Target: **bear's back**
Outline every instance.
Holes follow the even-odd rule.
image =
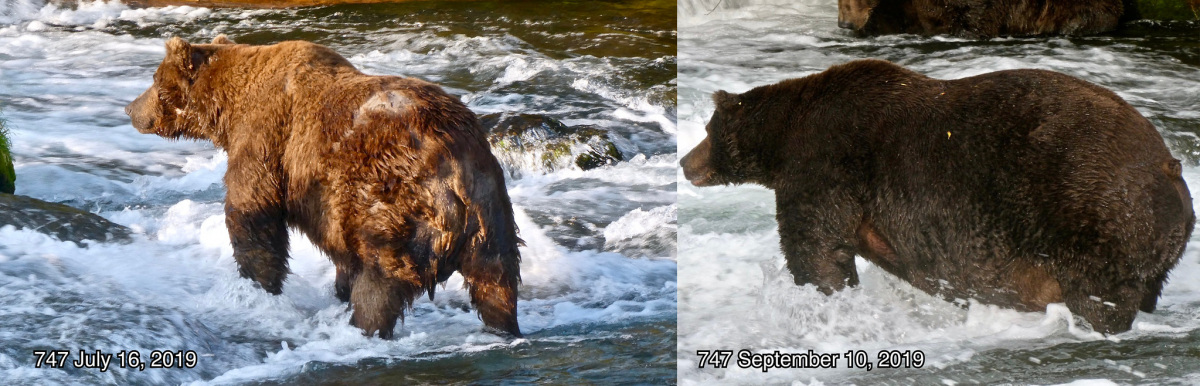
[[[899,92],[916,102],[881,120],[871,136],[874,140],[869,149],[869,203],[880,228],[893,235],[894,246],[901,255],[926,258],[941,264],[929,265],[928,277],[975,277],[967,272],[995,262],[993,256],[1029,259],[1018,251],[1040,251],[1053,256],[1058,250],[1094,248],[1095,240],[1133,240],[1153,236],[1144,232],[1156,221],[1155,214],[1144,209],[1170,178],[1163,170],[1176,163],[1154,126],[1111,91],[1068,75],[1042,70],[1008,70],[948,81],[925,78],[906,85],[888,84],[876,92]],[[903,229],[924,229],[924,233],[914,234]]]

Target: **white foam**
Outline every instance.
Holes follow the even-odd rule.
[[[349,60],[368,73],[401,74],[438,82],[444,79],[447,67],[459,71],[465,69],[475,76],[486,77],[492,79],[475,90],[448,90],[463,95],[463,101],[480,113],[505,112],[538,113],[563,116],[565,106],[549,102],[556,99],[543,95],[512,94],[499,92],[523,83],[538,82],[546,91],[557,90],[556,79],[572,79],[569,86],[611,102],[613,108],[602,113],[609,120],[653,123],[659,130],[669,135],[675,134],[675,124],[664,107],[652,102],[643,90],[630,90],[627,85],[613,84],[612,74],[620,71],[621,66],[651,66],[650,60],[635,58],[618,60],[588,56],[555,59],[531,49],[528,43],[508,34],[501,36],[440,36],[431,32],[402,32],[388,36],[393,41],[385,48],[349,56]],[[653,62],[663,62],[674,58],[657,58]]]
[[[668,205],[654,208],[648,211],[637,208],[621,217],[604,228],[605,250],[615,250],[629,255],[646,254],[656,257],[672,258],[676,256],[675,240],[677,236],[677,210],[676,205]],[[653,250],[666,247],[666,256],[653,256],[661,252]]]
[[[734,19],[745,23],[752,24],[768,16],[803,17],[811,17],[815,9],[833,9],[835,13],[838,6],[836,2],[813,0],[792,1],[788,0],[681,0],[677,2],[678,12],[678,23],[682,30],[686,27],[692,27],[713,20],[727,20]]]

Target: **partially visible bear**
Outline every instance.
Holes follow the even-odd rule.
[[[502,172],[474,113],[435,84],[411,78],[364,75],[330,48],[296,40],[267,46],[240,45],[220,35],[213,43],[192,45],[176,37],[166,42],[166,56],[154,76],[154,85],[125,108],[139,132],[167,137],[210,140],[228,152],[226,220],[240,274],[257,282],[268,293],[279,294],[288,269],[288,225],[299,229],[334,262],[337,268],[336,294],[354,307],[351,323],[370,335],[391,338],[397,318],[425,291],[432,299],[436,285],[458,270],[463,276],[473,303],[487,327],[519,337],[516,313],[520,242]]]
[[[988,0],[984,1],[962,0],[838,0],[839,10],[838,25],[843,28],[851,29],[862,35],[875,35],[905,33],[929,35],[948,34],[982,37],[1058,34],[1073,35],[1094,34],[1112,30],[1117,26],[1124,9],[1122,0],[1101,0],[1093,1],[1071,0]]]
[[[1048,303],[1063,302],[1100,332],[1113,333],[1129,330],[1137,310],[1153,311],[1169,270],[1178,263],[1195,222],[1189,190],[1182,179],[1180,162],[1172,157],[1154,126],[1114,93],[1076,78],[1044,70],[1010,70],[949,81],[930,78],[884,61],[859,59],[810,76],[759,87],[739,95],[718,91],[714,96],[716,109],[707,127],[707,138],[681,160],[686,178],[697,186],[755,183],[775,190],[781,247],[796,285],[813,284],[826,294],[859,284],[854,257],[858,255],[926,292],[950,299],[969,299],[1029,311],[1042,311]]]

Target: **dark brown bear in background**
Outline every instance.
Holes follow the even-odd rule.
[[[240,274],[257,282],[265,291],[278,295],[288,271],[288,225],[299,229],[334,262],[337,268],[336,295],[353,306],[352,324],[383,338],[390,338],[397,319],[426,290],[432,299],[436,284],[461,271],[475,308],[486,326],[519,337],[516,309],[519,274],[519,238],[501,171],[474,113],[434,84],[411,78],[363,75],[332,49],[298,40],[267,46],[239,45],[222,36],[207,44],[192,45],[176,37],[166,43],[166,56],[154,76],[153,86],[125,108],[139,132],[167,137],[210,140],[228,152],[226,220]]]
[[[755,183],[775,190],[781,246],[796,285],[813,284],[826,294],[859,284],[853,256],[858,255],[926,292],[949,299],[969,299],[1029,311],[1042,311],[1048,303],[1062,302],[1102,333],[1128,331],[1138,310],[1153,311],[1169,270],[1175,266],[1192,231],[1195,217],[1179,161],[1172,157],[1155,127],[1113,92],[1073,77],[1043,70],[1011,70],[946,81],[929,78],[885,61],[861,60],[832,67],[821,73],[760,87],[739,95],[718,91],[714,96],[716,109],[707,127],[707,138],[681,160],[686,178],[697,186]]]
[[[1123,12],[1122,0],[986,0],[982,1],[962,0],[838,0],[839,10],[838,25],[864,35],[875,35],[905,33],[929,35],[948,34],[982,37],[1057,34],[1076,35],[1101,33],[1115,28]]]

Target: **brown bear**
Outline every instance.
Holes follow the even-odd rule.
[[[299,229],[332,260],[337,269],[335,294],[353,307],[351,323],[370,335],[390,338],[397,319],[425,291],[432,299],[436,285],[457,271],[462,274],[472,302],[487,327],[519,337],[516,309],[519,274],[519,239],[501,167],[490,151],[485,133],[472,110],[436,85],[412,78],[364,75],[339,54],[321,45],[296,40],[264,46],[238,45],[221,35],[210,44],[190,44],[176,37],[166,41],[166,56],[155,73],[153,85],[125,109],[137,131],[164,137],[210,140],[228,153],[226,221],[240,274],[273,294],[279,294],[288,269],[288,226]]]
[[[883,60],[859,60],[831,67],[824,72],[753,89],[739,95],[718,91],[706,138],[680,161],[687,179],[696,186],[753,183],[774,189],[782,250],[796,285],[813,284],[826,294],[859,284],[854,257],[858,255],[925,292],[949,299],[969,299],[1030,312],[1043,310],[1048,303],[1062,302],[1102,333],[1128,331],[1138,310],[1153,311],[1169,270],[1178,263],[1195,221],[1189,190],[1181,176],[1181,163],[1172,157],[1155,127],[1113,92],[1068,75],[1044,70],[1001,71],[957,80],[932,79]]]
[[[996,0],[982,1],[960,0],[838,0],[839,9],[838,20],[839,27],[850,29],[861,35],[875,35],[905,33],[928,35],[951,34],[985,38],[989,37],[1056,34],[1074,35],[1093,34],[1112,30],[1116,27],[1123,13],[1123,0],[1082,1],[1078,0]]]

